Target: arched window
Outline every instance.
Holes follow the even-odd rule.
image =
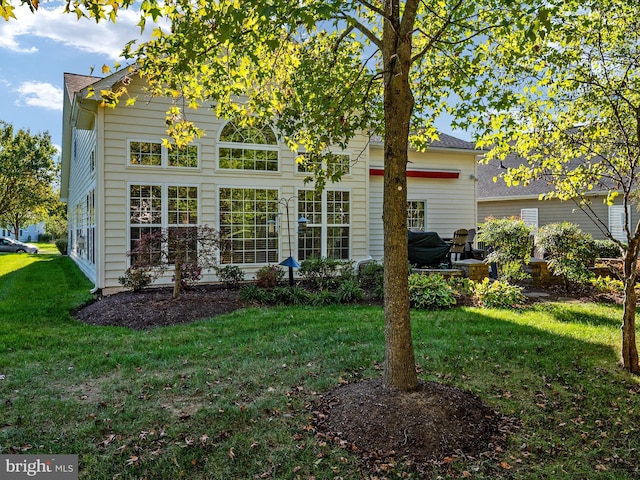
[[[219,143],[218,167],[222,169],[261,171],[277,172],[279,168],[279,148],[276,136],[272,129],[267,125],[258,126],[240,127],[232,122],[228,122],[220,132]]]

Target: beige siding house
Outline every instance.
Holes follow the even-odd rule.
[[[567,221],[578,225],[583,232],[590,233],[595,239],[605,239],[604,229],[609,229],[619,240],[625,240],[624,229],[624,213],[622,205],[607,206],[606,201],[606,192],[594,192],[589,195],[590,208],[601,223],[595,221],[581,209],[575,201],[549,200],[539,200],[539,195],[549,191],[549,186],[544,182],[536,181],[525,187],[521,185],[508,187],[500,175],[509,167],[516,166],[524,160],[510,155],[505,161],[478,165],[477,218],[478,224],[484,223],[487,217],[502,218],[516,217],[522,219],[528,224],[536,228],[543,225]],[[639,215],[637,209],[631,209],[632,224],[638,221]]]
[[[231,247],[219,260],[221,265],[231,264],[240,266],[249,280],[261,266],[279,263],[289,256],[290,249],[297,260],[319,256],[355,261],[372,257],[382,260],[382,144],[363,135],[353,140],[346,149],[331,151],[345,173],[339,183],[329,183],[321,194],[314,192],[313,185],[304,182],[308,174],[295,160],[297,155],[281,142],[271,127],[240,128],[233,123],[216,118],[212,109],[204,107],[189,113],[189,119],[205,130],[205,135],[184,149],[166,149],[161,142],[166,136],[165,113],[171,105],[168,99],[147,97],[140,79],[134,78],[128,86],[129,94],[138,98],[134,106],[100,107],[99,91],[120,82],[126,73],[120,72],[103,79],[65,73],[61,198],[68,203],[69,235],[69,254],[100,291],[114,291],[120,288],[118,279],[130,265],[127,254],[140,236],[153,230],[206,224],[224,233]],[[470,144],[445,135],[428,153],[412,153],[409,174],[410,221],[414,229],[436,230],[448,237],[456,228],[472,225],[476,217],[475,178],[476,152]],[[307,218],[307,230],[302,236],[297,233],[297,219]],[[205,272],[203,282],[217,282],[216,272]],[[291,246],[287,229],[288,221],[292,225]],[[269,228],[275,221],[276,233]]]

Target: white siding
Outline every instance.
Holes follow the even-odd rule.
[[[256,172],[223,170],[217,169],[217,140],[219,132],[224,122],[216,118],[211,109],[204,107],[187,113],[189,119],[205,130],[205,135],[197,141],[200,148],[200,164],[198,169],[177,169],[149,166],[129,166],[127,156],[127,140],[159,141],[166,136],[165,113],[171,104],[165,99],[147,99],[142,91],[136,91],[135,81],[129,87],[132,95],[140,95],[135,106],[120,106],[114,109],[105,109],[103,114],[104,124],[104,279],[99,288],[119,288],[118,277],[122,275],[128,264],[127,253],[129,242],[129,234],[127,230],[128,206],[128,185],[138,183],[185,184],[198,186],[199,202],[199,223],[218,228],[218,188],[225,186],[278,188],[282,197],[294,196],[299,189],[313,187],[304,183],[305,174],[297,173],[294,153],[281,143],[279,153],[280,163],[278,172]],[[347,152],[359,160],[352,166],[351,175],[346,175],[335,188],[351,191],[351,255],[353,259],[365,258],[369,253],[368,232],[368,155],[366,138],[361,137],[351,143]],[[280,261],[288,255],[287,237],[285,229],[280,229]],[[203,281],[216,281],[214,273],[206,273]],[[254,273],[257,267],[247,271],[247,279]]]
[[[77,204],[82,206],[84,219],[86,219],[86,198],[89,192],[96,188],[96,172],[90,170],[90,161],[92,153],[96,148],[96,131],[90,130],[74,129],[72,136],[72,146],[69,185],[69,193],[67,203],[67,214],[69,225],[68,254],[74,260],[89,279],[97,284],[95,266],[80,255],[77,249],[77,239],[75,234],[76,210]]]
[[[410,151],[408,170],[425,170],[459,171],[458,179],[420,178],[408,177],[407,196],[408,200],[426,200],[427,231],[436,231],[441,237],[451,237],[454,231],[460,228],[476,228],[476,156],[472,153],[449,152],[438,150],[427,151],[423,153]],[[382,219],[383,191],[383,176],[374,175],[370,177],[370,202],[369,206],[370,218],[369,236],[371,256],[377,260],[383,260],[383,223]],[[371,164],[373,168],[384,168],[383,152],[381,147],[371,147]]]

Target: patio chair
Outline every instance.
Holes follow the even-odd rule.
[[[452,265],[453,260],[460,260],[464,258],[465,249],[467,244],[467,239],[470,232],[466,229],[459,229],[454,232],[451,242],[448,257],[449,255],[449,265]]]

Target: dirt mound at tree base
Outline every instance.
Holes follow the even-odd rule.
[[[484,453],[491,454],[499,444],[504,442],[511,420],[492,410],[473,394],[453,387],[431,382],[421,384],[417,390],[412,392],[395,392],[384,389],[381,380],[371,380],[341,386],[323,395],[316,405],[314,426],[319,434],[361,454],[365,460],[376,463],[402,459],[409,464],[422,465],[432,464],[450,456],[477,456]]]

